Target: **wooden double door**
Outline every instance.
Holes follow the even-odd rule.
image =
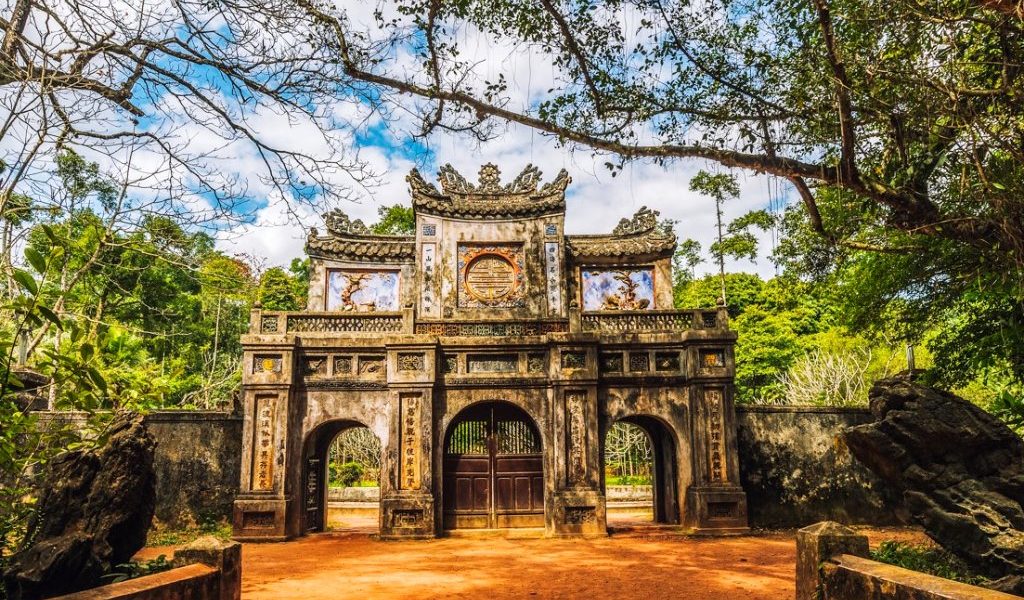
[[[489,403],[472,407],[460,414],[450,428],[445,443],[443,486],[444,510],[444,529],[485,528],[542,527],[544,523],[544,496],[543,461],[539,435],[529,417],[519,409],[506,403]]]

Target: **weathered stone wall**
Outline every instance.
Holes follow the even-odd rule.
[[[852,457],[838,435],[845,428],[871,421],[868,410],[807,407],[765,407],[737,406],[737,421],[741,482],[746,493],[751,527],[801,527],[824,519],[847,523],[886,525],[899,523],[896,513],[897,500],[878,479]],[[157,443],[155,466],[157,474],[157,498],[156,517],[163,525],[184,526],[206,519],[227,519],[239,484],[242,436],[242,418],[224,412],[162,411],[149,414],[145,419]]]
[[[897,498],[889,488],[853,457],[839,435],[845,428],[872,421],[868,409],[846,408],[736,406],[741,483],[747,495],[750,527],[802,527],[819,521],[830,520],[848,524],[892,525],[901,523],[896,512]]]
[[[156,503],[155,522],[172,527],[187,527],[203,521],[213,520],[217,521],[230,518],[234,497],[239,485],[242,436],[242,418],[231,413],[210,411],[161,411],[148,414],[145,421],[157,444],[154,465],[156,473]]]

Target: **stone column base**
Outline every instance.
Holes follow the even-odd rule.
[[[570,489],[556,492],[554,499],[553,535],[557,537],[600,537],[607,536],[606,508],[605,496],[598,490],[577,490]]]
[[[233,539],[246,542],[259,541],[284,541],[291,537],[287,530],[286,517],[290,501],[282,498],[260,496],[256,495],[239,496],[234,502],[232,522],[233,526]]]
[[[427,539],[436,537],[434,509],[434,497],[430,494],[403,494],[394,496],[382,497],[380,504],[380,539]]]
[[[724,535],[745,533],[749,530],[747,516],[746,494],[739,486],[694,486],[689,489],[687,505],[689,509],[686,521],[695,534]]]

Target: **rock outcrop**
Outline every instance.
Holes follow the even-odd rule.
[[[155,502],[155,477],[153,467],[155,441],[147,430],[140,415],[124,414],[117,417],[111,428],[107,442],[97,450],[68,452],[49,464],[36,515],[29,524],[25,544],[10,560],[3,574],[9,598],[27,600],[80,591],[105,583],[101,578],[115,567],[128,561],[143,545],[152,520]]]
[[[912,517],[935,541],[983,575],[998,580],[992,587],[1016,594],[1024,593],[1024,581],[1019,577],[1024,571],[1024,440],[999,420],[971,403],[952,394],[915,383],[906,374],[876,382],[868,394],[875,422],[851,428],[845,434],[846,442],[855,457],[899,490]]]

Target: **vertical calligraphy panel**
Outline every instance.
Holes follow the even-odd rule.
[[[565,392],[565,414],[567,449],[567,478],[570,486],[585,486],[587,470],[586,442],[587,444],[585,404],[586,394],[582,391],[577,390]]]
[[[726,479],[723,458],[723,447],[724,441],[723,437],[722,414],[724,397],[722,389],[713,389],[704,390],[705,404],[707,408],[709,433],[708,437],[709,451],[709,478],[712,483],[719,483]]]
[[[438,301],[435,288],[436,274],[436,243],[424,243],[421,247],[421,270],[422,274],[421,305],[423,316],[427,317],[436,318],[440,316],[440,304]]]
[[[251,487],[252,491],[272,491],[274,479],[275,451],[274,437],[276,425],[277,396],[260,395],[255,398],[252,453],[253,458]]]
[[[545,242],[545,246],[547,293],[549,312],[552,315],[559,315],[562,313],[561,288],[561,267],[559,249],[559,244],[556,242]]]
[[[420,466],[421,462],[421,398],[419,394],[401,394],[399,398],[400,431],[400,477],[399,488],[403,490],[418,490],[421,486]]]

